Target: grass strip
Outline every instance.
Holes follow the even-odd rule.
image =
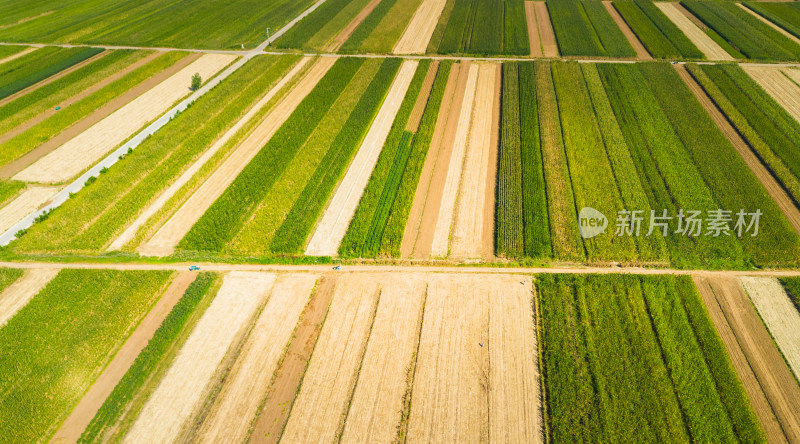
[[[100,48],[58,48],[46,47],[36,51],[0,66],[0,99],[3,99],[55,74],[73,65],[100,53],[104,50]]]
[[[522,165],[520,126],[519,63],[505,63],[502,67],[501,114],[500,143],[498,161],[497,194],[495,220],[495,236],[496,254],[513,258],[523,257],[525,244],[523,229],[524,222],[523,218],[522,173],[520,166]]]

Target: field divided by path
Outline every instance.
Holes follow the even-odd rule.
[[[659,8],[692,42],[709,60],[735,60],[732,56],[721,47],[707,34],[699,27],[683,14],[681,10],[673,3],[663,2],[654,2],[653,4]]]

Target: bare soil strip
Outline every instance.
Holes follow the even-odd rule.
[[[29,47],[19,52],[2,59],[0,59],[0,65],[12,61],[16,59],[24,56],[34,51],[39,48],[33,47]],[[3,28],[1,27],[0,27],[1,30]]]
[[[190,93],[189,87],[192,75],[198,72],[203,79],[210,78],[235,60],[236,56],[219,54],[206,54],[176,74],[135,99],[57,149],[51,152],[15,176],[16,180],[33,182],[56,183],[65,181],[75,176],[95,162],[108,152],[123,142],[147,123],[157,118],[178,100]]]
[[[208,388],[217,369],[231,346],[249,327],[249,321],[270,291],[276,279],[275,274],[244,272],[232,272],[224,277],[223,284],[215,298],[203,315],[158,386],[147,401],[124,441],[136,443],[172,442],[179,436],[195,410],[208,394]]]
[[[382,290],[375,318],[351,403],[341,441],[345,443],[395,443],[401,423],[410,374],[418,344],[426,291],[426,276],[420,272],[403,276],[387,274],[382,279]]]
[[[446,257],[449,252],[450,237],[452,232],[456,205],[468,140],[469,130],[472,120],[473,107],[475,100],[479,66],[475,64],[470,67],[463,101],[460,111],[453,139],[453,146],[442,195],[441,203],[436,221],[430,253],[430,257]]]
[[[226,159],[150,240],[142,244],[137,251],[147,256],[165,256],[174,252],[175,247],[197,221],[265,145],[301,102],[311,91],[338,59],[330,57],[320,57],[309,69],[305,75],[280,102],[265,117],[262,122]]]
[[[162,54],[154,52],[149,55],[131,64],[83,90],[79,93],[67,99],[60,106],[62,112],[68,112],[69,106],[76,103],[129,73],[145,65]],[[27,130],[59,112],[53,108],[50,108],[30,119],[18,125],[9,131],[0,135],[0,144],[5,142]],[[0,175],[2,175],[3,169],[0,169]]]
[[[432,201],[440,202],[441,198],[440,194],[431,193],[431,185],[443,174],[434,174],[436,167],[446,161],[438,158],[449,158],[449,152],[444,147],[443,140],[448,117],[452,109],[456,107],[456,91],[464,91],[458,88],[461,68],[461,64],[456,63],[452,65],[445,88],[436,123],[427,155],[420,175],[420,179],[414,197],[401,244],[401,258],[408,258],[418,249],[423,248],[418,239],[422,230],[421,226],[425,213],[425,209],[428,205],[427,200],[430,193]],[[430,240],[426,244],[429,251]]]
[[[655,2],[653,3],[686,35],[709,60],[725,60],[732,61],[735,59],[708,36],[703,30],[695,21],[700,21],[683,8],[678,3],[662,2]]]
[[[303,57],[282,79],[238,121],[221,137],[210,147],[188,168],[184,171],[178,179],[174,182],[140,213],[134,222],[126,228],[124,232],[110,244],[107,251],[120,250],[134,238],[141,227],[152,217],[163,208],[172,197],[195,176],[200,169],[246,124],[270,102],[306,65],[312,57]]]
[[[777,67],[755,66],[750,66],[742,63],[741,67],[791,115],[800,122],[800,87],[784,74],[781,69]]]
[[[369,129],[362,143],[310,240],[305,253],[312,256],[335,256],[360,201],[387,137],[413,77],[419,62],[415,60],[406,60],[402,64],[383,103]]]
[[[742,277],[741,281],[743,286],[757,310],[796,377],[800,380],[800,314],[796,309],[780,282],[774,278],[750,277]]]
[[[746,358],[738,341],[731,328],[709,283],[709,277],[694,275],[693,280],[700,294],[717,331],[725,346],[734,368],[745,389],[751,404],[765,432],[768,442],[776,444],[788,442],[786,437],[758,380]]]
[[[311,296],[311,300],[304,309],[290,345],[277,370],[267,395],[265,404],[261,410],[250,438],[251,442],[272,444],[277,443],[283,430],[319,335],[333,297],[336,281],[330,274],[322,278]]]
[[[332,303],[296,400],[291,410],[281,441],[294,443],[305,442],[335,442],[341,431],[362,361],[376,310],[380,292],[379,281],[376,275],[363,276],[346,275],[338,278]]]
[[[494,194],[494,186],[487,181],[490,167],[491,158],[497,156],[497,140],[491,138],[496,134],[492,126],[494,122],[496,78],[498,64],[481,64],[476,66],[479,70],[477,79],[475,96],[466,148],[455,210],[450,248],[450,256],[454,258],[479,258],[483,256],[484,218],[486,214],[487,197]],[[491,185],[491,191],[486,189]]]
[[[171,77],[194,61],[201,57],[201,54],[192,54],[183,58],[168,68],[140,83],[124,93],[105,104],[82,119],[41,145],[17,159],[5,165],[0,168],[0,178],[10,178],[43,157],[86,131],[122,107]]]
[[[800,442],[800,387],[772,339],[754,309],[738,280],[732,276],[709,279],[711,287],[734,334],[757,378],[789,442]]]
[[[120,349],[111,362],[105,369],[64,422],[53,437],[53,442],[76,442],[114,389],[166,318],[197,276],[194,272],[180,272],[176,277],[133,333]]]
[[[687,70],[684,65],[674,65],[678,73],[698,100],[714,121],[717,126],[736,149],[749,168],[781,210],[795,230],[800,234],[800,211],[786,192],[755,154],[741,136],[726,118]]]
[[[287,274],[280,277],[273,287],[269,300],[259,317],[231,371],[226,377],[224,385],[208,415],[205,419],[198,436],[193,437],[191,441],[212,443],[223,442],[244,442],[248,437],[250,427],[266,394],[273,376],[288,345],[319,276],[315,274]]]
[[[435,79],[440,63],[437,59],[430,63],[429,68],[418,95],[413,109],[410,115],[405,130],[416,133],[424,113]]]
[[[489,431],[489,387],[490,381],[489,358],[489,305],[488,296],[494,289],[495,282],[477,277],[445,274],[432,274],[430,278],[414,379],[407,437],[407,442],[487,442]]]
[[[781,27],[764,17],[759,14],[753,10],[747,7],[742,3],[737,3],[738,6],[772,28],[779,32],[781,34],[798,44],[800,44],[800,38],[790,33]]]
[[[500,128],[501,106],[502,82],[502,64],[495,64],[496,71],[495,76],[494,102],[492,115],[491,130],[492,134],[491,137],[492,145],[485,147],[489,151],[488,168],[485,178],[486,184],[484,188],[486,194],[484,206],[483,225],[483,231],[481,240],[482,246],[482,252],[481,257],[487,260],[495,259],[495,217],[497,186],[498,153],[500,142]]]
[[[540,395],[537,344],[534,315],[532,307],[534,294],[533,284],[529,276],[511,276],[493,278],[493,288],[489,295],[489,396],[489,437],[495,442],[544,443],[540,410]]]
[[[541,41],[544,57],[559,57],[558,47],[545,1],[534,1],[534,7],[537,23],[537,27]]]
[[[33,269],[25,271],[24,275],[4,290],[0,295],[0,329],[42,289],[51,280],[59,273],[60,269]]]
[[[372,12],[382,0],[371,0],[362,10],[362,11],[351,20],[346,27],[341,30],[339,34],[335,36],[333,40],[325,47],[325,51],[332,52],[337,52],[345,42],[349,39],[356,29]]]
[[[41,87],[51,83],[85,66],[106,56],[112,52],[108,50],[105,50],[91,57],[73,65],[61,71],[26,88],[4,98],[0,102],[0,106],[2,106]]]
[[[50,199],[58,193],[59,187],[53,187],[31,186],[22,191],[19,195],[1,209],[0,210],[0,232],[6,231],[29,214],[45,205]]]
[[[543,57],[542,47],[536,20],[536,16],[533,1],[525,1],[524,4],[529,40],[529,44],[532,57]]]
[[[627,24],[613,5],[612,1],[603,1],[604,6],[625,36],[628,41],[635,51],[639,60],[652,60],[651,56],[633,31]]]
[[[446,4],[446,0],[424,0],[417,9],[402,35],[394,47],[392,52],[395,54],[424,54],[444,8]]]

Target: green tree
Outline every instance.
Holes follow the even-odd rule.
[[[190,90],[195,91],[199,89],[202,83],[202,79],[199,73],[196,73],[192,76]]]

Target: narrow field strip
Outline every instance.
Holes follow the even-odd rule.
[[[433,231],[423,227],[433,227],[441,199],[441,192],[446,174],[446,165],[450,155],[450,145],[444,143],[447,122],[451,114],[459,109],[464,90],[460,85],[465,85],[467,69],[462,70],[462,64],[453,64],[449,74],[430,145],[420,176],[420,179],[415,192],[412,205],[404,231],[400,249],[400,258],[407,258],[416,253],[423,257],[428,255]],[[421,238],[423,232],[430,234]],[[458,82],[460,78],[464,78],[462,82]]]
[[[335,291],[336,279],[332,274],[322,276],[311,295],[308,303],[300,316],[300,319],[284,357],[275,372],[274,378],[266,395],[266,399],[257,416],[250,438],[250,442],[276,444],[280,438],[289,416],[292,404],[295,400],[312,354],[326,318]]]
[[[411,372],[418,345],[426,293],[426,275],[419,273],[404,275],[385,274],[381,279],[382,290],[374,322],[347,415],[341,439],[342,443],[391,443],[400,437],[398,431],[402,423],[405,405],[410,395]]]
[[[488,411],[489,415],[489,436],[493,442],[514,442],[540,444],[545,442],[541,412],[540,377],[538,365],[537,336],[535,329],[537,323],[533,309],[535,295],[531,278],[527,276],[510,275],[493,277],[492,282],[495,287],[489,294],[489,323],[488,327],[489,369],[488,383],[489,391]]]
[[[269,113],[262,122],[217,169],[159,230],[153,237],[141,245],[138,250],[141,254],[149,256],[165,256],[171,254],[182,239],[200,218],[258,153],[335,63],[337,59],[324,57],[316,60],[303,77]]]
[[[338,52],[342,46],[352,35],[355,31],[374,10],[381,2],[381,0],[371,0],[334,38],[326,47],[325,50],[329,52]]]
[[[45,205],[50,199],[58,193],[59,187],[30,186],[23,191],[13,200],[0,209],[0,232],[4,232],[13,226],[29,214]]]
[[[748,298],[740,283],[736,278],[724,277],[725,278],[708,279],[712,289],[737,339],[765,394],[789,442],[797,442],[800,438],[800,387]]]
[[[707,278],[699,275],[694,275],[692,279],[702,299],[703,303],[730,358],[733,367],[747,394],[748,399],[770,443],[788,443],[785,435],[766,396],[764,391],[748,361],[719,304]]]
[[[365,351],[367,341],[370,335],[381,289],[378,275],[360,275],[356,276],[342,276],[338,278],[332,302],[321,333],[306,371],[297,398],[292,406],[285,429],[280,439],[284,442],[333,442],[340,435]]]
[[[529,40],[529,44],[531,51],[530,55],[533,57],[542,57],[543,55],[541,40],[539,31],[537,26],[537,22],[535,8],[535,1],[525,1],[524,5],[526,17],[526,22]]]
[[[553,28],[545,1],[534,1],[534,6],[533,7],[536,15],[537,27],[541,40],[542,48],[544,57],[558,57],[559,53],[558,46]]]
[[[782,353],[796,377],[800,380],[800,313],[795,308],[790,298],[779,281],[773,278],[741,277],[741,281],[743,286]]]
[[[742,3],[737,3],[737,5],[750,14],[762,22],[769,26],[794,42],[800,45],[800,38],[790,33],[783,28],[774,23],[766,18],[755,11],[749,8]]]
[[[424,54],[427,48],[440,17],[448,0],[423,0],[412,17],[405,30],[395,45],[392,51],[393,54]]]
[[[45,286],[59,273],[59,269],[34,269],[27,270],[23,276],[7,287],[0,294],[0,329]]]
[[[708,113],[717,126],[735,148],[750,169],[785,216],[796,232],[800,234],[800,210],[789,195],[751,149],[750,147],[717,107],[706,93],[686,69],[684,65],[674,65],[683,80],[703,107]]]
[[[499,64],[476,64],[479,69],[467,145],[453,223],[450,256],[456,258],[479,258],[483,256],[484,236],[492,236],[493,232],[484,232],[485,206],[493,207],[486,197],[494,194],[494,175],[489,174],[492,159],[497,157],[498,140],[493,130],[495,104],[499,99],[495,89],[500,66]],[[487,180],[487,176],[493,176],[491,185]]]
[[[474,64],[469,67],[464,96],[459,112],[455,130],[453,134],[452,151],[447,168],[447,173],[442,193],[441,202],[435,224],[430,252],[430,257],[444,257],[448,255],[455,210],[459,187],[461,180],[464,161],[474,106],[479,68],[479,64]],[[450,120],[447,124],[450,128]]]
[[[163,378],[144,406],[124,440],[129,443],[172,442],[180,435],[195,410],[203,401],[208,385],[228,350],[248,326],[248,322],[270,291],[277,277],[273,273],[231,272],[225,276],[218,294],[204,314]]]
[[[339,186],[308,244],[306,255],[332,256],[336,254],[370,177],[392,125],[418,65],[418,61],[404,61],[399,70],[381,107]]]
[[[489,380],[490,376],[489,349],[489,293],[496,287],[492,279],[481,279],[474,276],[460,276],[444,274],[431,274],[429,280],[424,319],[421,330],[406,437],[407,442],[487,442],[489,437]]]
[[[24,56],[34,51],[39,48],[33,47],[29,47],[25,49],[23,49],[23,50],[4,58],[0,59],[0,65],[12,61],[16,59]]]
[[[221,137],[211,146],[165,190],[148,206],[140,213],[137,217],[108,247],[106,251],[113,251],[121,249],[134,239],[139,230],[157,213],[169,202],[171,198],[193,178],[231,138],[235,135],[256,115],[289,83],[297,76],[310,61],[312,57],[303,57],[291,70],[282,77],[280,81],[239,120]]]
[[[749,75],[777,102],[793,117],[800,123],[800,87],[784,74],[783,70],[778,67],[752,66],[744,64],[740,67]]]
[[[701,29],[696,25],[678,9],[674,3],[666,2],[654,2],[654,5],[658,7],[697,47],[710,60],[716,60],[731,61],[735,60],[732,56],[715,42]]]
[[[279,275],[272,289],[267,304],[260,314],[222,388],[196,436],[192,437],[192,441],[212,443],[225,442],[243,442],[247,439],[251,425],[257,414],[280,362],[294,333],[300,317],[308,302],[319,276],[315,274],[298,274]]]
[[[37,161],[15,176],[16,180],[32,182],[57,183],[69,180],[94,163],[109,151],[134,134],[137,130],[163,113],[176,101],[187,95],[192,75],[198,72],[203,79],[209,79],[236,59],[234,55],[206,54],[179,72],[113,113],[76,137]]]
[[[98,411],[145,347],[196,277],[196,273],[182,272],[175,277],[164,293],[126,341],[109,364],[67,418],[60,426],[53,438],[53,442],[77,442]]]
[[[603,1],[604,6],[617,25],[625,36],[628,41],[633,48],[639,60],[652,60],[652,56],[648,52],[640,40],[615,8],[612,1]]]

